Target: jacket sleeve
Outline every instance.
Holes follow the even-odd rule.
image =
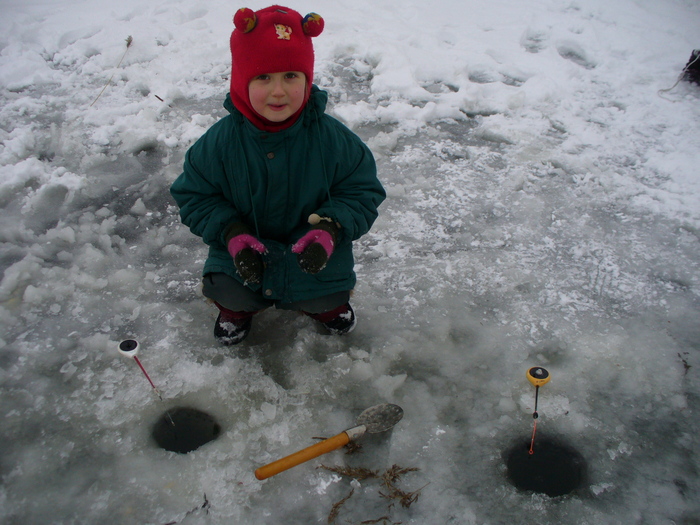
[[[239,215],[230,200],[226,198],[223,186],[226,180],[224,164],[220,151],[205,133],[186,153],[182,174],[175,180],[170,189],[171,194],[180,208],[180,216],[183,223],[188,226],[193,234],[200,236],[206,244],[225,248],[224,233],[229,225],[240,220]]]
[[[320,217],[329,217],[341,225],[341,242],[349,242],[357,239],[368,232],[378,215],[378,208],[387,196],[377,176],[376,164],[372,153],[359,137],[341,125],[337,138],[337,151],[328,150],[327,156],[333,155],[333,158],[325,159],[329,180],[329,197],[316,212]]]

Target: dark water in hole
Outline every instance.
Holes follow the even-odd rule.
[[[193,408],[179,407],[169,410],[160,417],[154,426],[152,435],[159,447],[166,450],[184,454],[195,450],[207,443],[216,439],[221,434],[221,427],[211,415]]]
[[[568,494],[582,486],[586,477],[586,461],[574,448],[560,440],[546,437],[535,440],[534,454],[529,454],[530,440],[519,441],[510,449],[504,453],[509,481],[520,490],[532,491],[545,494],[552,497]]]

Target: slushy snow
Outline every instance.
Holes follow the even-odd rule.
[[[371,232],[356,243],[356,331],[344,337],[327,336],[311,319],[273,309],[256,316],[250,338],[238,348],[220,348],[211,334],[217,311],[200,297],[200,277],[207,248],[182,225],[167,189],[179,174],[186,149],[222,115],[230,66],[228,43],[235,8],[265,8],[269,3],[69,0],[3,0],[0,24],[0,473],[0,521],[7,523],[164,523],[325,524],[335,504],[355,491],[338,509],[336,523],[489,524],[688,524],[700,522],[699,397],[700,391],[700,87],[683,82],[672,88],[694,48],[700,48],[700,4],[691,0],[406,1],[298,2],[289,7],[323,15],[327,28],[316,40],[316,84],[330,93],[331,111],[372,147],[388,197]],[[507,481],[503,453],[531,435],[534,390],[524,375],[531,366],[546,366],[553,378],[540,390],[538,432],[564,440],[586,458],[589,473],[581,490],[559,498],[519,491]],[[402,405],[406,415],[389,434],[367,438],[360,454],[331,453],[260,483],[252,473],[258,467],[350,427],[363,409],[385,401]],[[216,417],[222,428],[221,437],[184,456],[159,449],[149,433],[166,408],[195,407]],[[382,497],[377,482],[350,479],[320,466],[358,466],[382,472],[394,464],[411,470],[400,479],[401,488],[420,495],[408,508]],[[141,361],[164,398],[161,403],[134,362],[116,352],[122,339],[139,340]]]

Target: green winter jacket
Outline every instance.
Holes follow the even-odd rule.
[[[232,223],[243,222],[268,248],[263,257],[265,268],[261,284],[245,284],[269,299],[285,303],[305,300],[352,289],[356,281],[351,243],[368,232],[378,214],[377,209],[385,197],[385,192],[377,177],[375,161],[368,147],[353,133],[337,120],[325,114],[327,94],[314,86],[308,104],[296,124],[275,134],[259,130],[235,108],[227,95],[224,105],[230,114],[212,126],[186,153],[183,172],[172,185],[171,193],[180,208],[180,219],[209,246],[209,255],[202,273],[223,272],[243,282],[236,270],[225,243],[224,232]],[[291,252],[291,246],[309,230],[308,217],[312,213],[331,218],[341,226],[339,239],[326,267],[315,275],[304,273],[298,265],[297,256]]]

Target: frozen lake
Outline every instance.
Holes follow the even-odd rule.
[[[200,8],[181,1],[124,4],[39,2],[6,4],[10,17],[0,24],[0,269],[0,438],[0,517],[4,523],[329,523],[374,523],[517,524],[692,524],[700,521],[698,397],[700,393],[700,181],[696,167],[700,142],[700,88],[683,82],[668,93],[694,46],[699,48],[700,6],[688,1],[548,2],[544,5],[501,1],[489,5],[443,0],[432,9],[454,15],[425,27],[423,7],[410,3],[397,14],[388,2],[292,6],[324,15],[328,24],[317,45],[317,83],[331,94],[332,112],[365,139],[375,153],[388,197],[371,232],[355,245],[358,279],[353,301],[359,319],[356,331],[342,338],[325,335],[310,319],[281,311],[263,312],[242,347],[221,348],[212,337],[216,311],[198,293],[205,248],[181,223],[168,191],[188,146],[222,115],[226,85],[231,6],[218,2]],[[504,454],[517,443],[530,440],[535,391],[524,375],[531,366],[545,366],[553,378],[539,392],[538,437],[561,440],[582,454],[587,475],[580,489],[559,498],[518,490],[508,481]],[[405,415],[391,432],[367,437],[355,455],[337,451],[261,482],[252,475],[255,468],[351,427],[361,410],[385,401],[402,406]],[[215,417],[222,430],[218,438],[188,455],[159,449],[150,432],[166,409],[192,406]],[[392,486],[403,491],[405,507],[378,478],[356,479],[320,466],[387,472],[394,465],[401,469]],[[118,342],[132,338],[141,342],[139,358],[164,398],[161,403],[134,362],[118,355]],[[127,34],[135,38],[119,69]]]

